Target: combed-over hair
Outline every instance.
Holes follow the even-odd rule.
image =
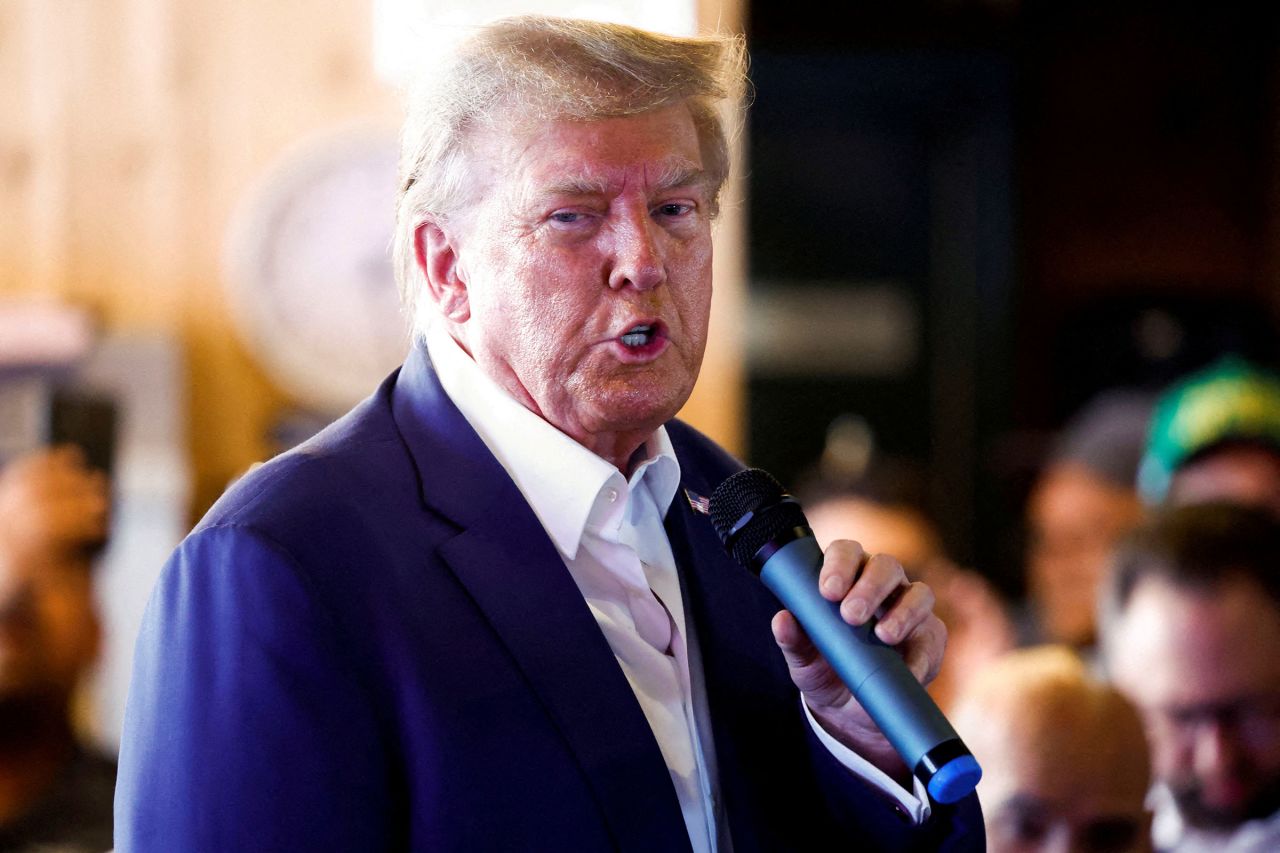
[[[406,306],[413,310],[422,279],[415,260],[414,232],[425,221],[445,222],[467,202],[468,148],[471,131],[509,121],[589,120],[636,115],[684,101],[689,106],[699,138],[704,166],[710,181],[713,215],[720,190],[729,172],[729,143],[717,106],[720,101],[741,97],[745,83],[745,50],[741,38],[728,36],[688,38],[662,35],[619,24],[530,15],[502,19],[480,29],[457,49],[449,62],[412,96],[402,139],[394,254],[397,279]]]

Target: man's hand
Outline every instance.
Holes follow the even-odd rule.
[[[826,549],[818,583],[824,599],[840,603],[840,615],[852,626],[862,625],[875,615],[879,617],[875,632],[878,638],[901,652],[911,672],[925,685],[938,674],[946,643],[946,628],[933,612],[934,594],[926,584],[909,582],[900,562],[886,554],[868,555],[858,543],[839,539]],[[775,639],[783,653],[792,678],[818,723],[832,736],[906,786],[910,786],[910,771],[788,611],[782,610],[775,617],[772,624]]]
[[[78,448],[67,446],[32,453],[15,459],[0,470],[0,553],[12,560],[71,558],[85,554],[104,543],[108,530],[109,491],[105,474],[86,467],[83,454]]]

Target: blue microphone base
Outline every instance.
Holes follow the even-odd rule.
[[[914,770],[915,775],[924,782],[931,798],[938,803],[947,804],[958,802],[974,790],[982,774],[980,766],[960,740],[954,739],[940,744],[924,756]]]

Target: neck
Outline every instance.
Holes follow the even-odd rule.
[[[587,441],[578,441],[589,450],[614,465],[625,477],[629,478],[634,471],[645,459],[644,446],[652,431],[610,435],[606,436],[593,436]]]
[[[66,701],[42,697],[0,697],[0,825],[22,813],[41,798],[75,751],[75,736],[66,713]]]

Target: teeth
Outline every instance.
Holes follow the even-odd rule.
[[[625,346],[632,347],[638,347],[647,344],[651,337],[653,332],[653,327],[648,325],[639,325],[622,335],[620,339]]]

